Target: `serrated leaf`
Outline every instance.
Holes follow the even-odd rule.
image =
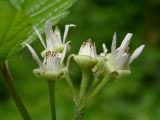
[[[0,18],[1,16],[0,23],[0,60],[5,60],[13,56],[16,52],[20,50],[21,46],[21,44],[25,41],[30,42],[37,37],[34,31],[33,30],[33,26],[35,26],[39,29],[41,33],[44,32],[44,25],[46,21],[46,20],[50,20],[53,24],[54,25],[58,23],[58,21],[65,17],[68,13],[67,9],[76,1],[74,0],[1,0],[0,3]]]
[[[9,2],[5,1],[1,1],[0,4],[0,17],[1,15],[0,23],[1,27],[0,28],[0,58],[1,60],[7,58],[10,53],[12,53],[16,52],[16,46],[21,44],[22,41],[23,43],[24,38],[27,38],[28,36],[28,31],[31,30],[31,25],[29,19],[22,11],[18,11],[14,8],[13,8]]]
[[[31,19],[32,24],[39,29],[42,34],[44,31],[44,27],[46,20],[50,20],[54,26],[56,24],[60,21],[58,20],[60,20],[65,17],[68,13],[68,11],[65,11],[77,0],[21,0],[20,1],[19,4],[13,4],[16,8],[23,9],[26,13]],[[29,37],[26,41],[29,42],[31,42],[34,38],[36,36],[34,32],[32,31],[31,30]],[[13,2],[10,3],[18,3],[16,2],[20,0],[18,0],[9,0]]]

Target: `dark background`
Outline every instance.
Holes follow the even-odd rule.
[[[78,0],[70,10],[70,14],[58,24],[61,30],[64,31],[64,25],[67,24],[72,23],[78,26],[69,31],[68,40],[71,40],[71,53],[77,53],[79,49],[81,42],[89,38],[96,42],[97,50],[98,54],[102,51],[101,44],[105,42],[109,50],[114,32],[118,32],[118,46],[129,31],[134,34],[130,46],[130,52],[132,53],[136,48],[142,44],[147,45],[141,55],[131,66],[132,74],[112,82],[105,86],[105,88],[98,94],[96,98],[87,110],[85,116],[85,120],[160,120],[160,48],[160,0]],[[16,85],[30,113],[34,120],[47,120],[50,116],[48,94],[47,85],[44,80],[40,80],[33,76],[32,70],[38,66],[32,58],[27,48],[22,50],[20,56],[9,61],[10,68],[16,83]],[[57,82],[56,91],[56,103],[58,120],[71,120],[73,113],[73,105],[70,92],[67,85],[64,80],[62,80]],[[3,81],[0,78],[0,120],[21,120],[21,117],[16,107],[5,88]],[[72,71],[74,71],[73,79],[75,84],[80,84],[80,71],[74,63],[72,66]],[[32,46],[36,49],[37,53],[42,50],[42,46],[37,39]]]

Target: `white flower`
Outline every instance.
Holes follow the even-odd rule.
[[[82,55],[86,56],[93,57],[93,58],[97,56],[95,43],[90,40],[92,39],[87,40],[85,43],[84,41],[80,48],[78,55]]]
[[[129,48],[128,46],[130,42],[130,40],[132,36],[132,34],[130,33],[128,33],[122,42],[120,46],[116,50],[116,45],[117,37],[116,32],[113,37],[113,39],[111,47],[111,53],[110,53],[106,55],[107,61],[108,62],[106,62],[111,71],[127,72],[131,72],[127,70],[129,70],[129,65],[140,55],[142,51],[145,46],[146,45],[142,45],[135,50],[131,56],[130,56],[128,52]],[[104,50],[103,55],[105,52]]]
[[[97,55],[95,43],[90,40],[92,39],[90,39],[88,40],[81,45],[78,55],[74,56],[74,58],[77,63],[77,65],[78,63],[80,67],[84,68],[88,68],[93,67],[97,62],[97,58],[96,60]]]
[[[42,53],[43,58],[47,52],[48,51],[61,52],[63,51],[66,40],[67,35],[69,30],[69,27],[75,27],[75,25],[73,24],[65,25],[65,29],[64,33],[63,40],[61,39],[61,35],[60,31],[58,27],[55,27],[55,28],[54,32],[52,29],[52,25],[50,21],[47,21],[45,27],[46,41],[46,45],[41,35],[38,30],[38,28],[37,30],[34,26],[35,32],[36,32],[38,36],[40,41],[44,47],[45,49]]]
[[[52,49],[52,51],[50,50],[46,52],[43,62],[42,63],[38,56],[34,50],[29,44],[25,43],[28,48],[30,51],[34,60],[38,63],[39,67],[38,69],[34,69],[33,71],[34,75],[39,76],[37,77],[41,77],[48,80],[54,80],[58,78],[62,73],[63,69],[62,65],[66,52],[67,45],[66,43],[64,49],[62,53],[55,53]]]

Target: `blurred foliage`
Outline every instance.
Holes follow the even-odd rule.
[[[60,28],[63,29],[65,24],[72,23],[77,25],[76,29],[72,29],[67,39],[72,41],[71,45],[72,49],[71,53],[78,52],[81,42],[91,37],[96,42],[98,54],[102,50],[101,45],[104,41],[110,50],[110,48],[112,37],[115,31],[118,33],[118,43],[120,43],[125,36],[127,32],[131,32],[134,34],[130,46],[131,54],[140,44],[146,44],[144,51],[140,57],[131,65],[132,74],[130,76],[124,77],[116,81],[111,82],[107,85],[105,87],[96,98],[86,112],[85,116],[85,120],[156,120],[160,120],[160,81],[160,31],[160,1],[158,0],[84,0],[80,0],[73,6],[69,15],[59,23]],[[21,55],[21,57],[16,59],[10,60],[11,71],[16,81],[16,84],[25,103],[34,120],[48,120],[50,115],[49,108],[49,103],[47,86],[44,80],[37,80],[32,74],[32,69],[37,67],[36,63],[32,59],[27,49]],[[64,80],[62,80],[57,82],[56,95],[57,95],[56,104],[57,108],[58,120],[71,120],[73,113],[73,105],[70,93]],[[2,81],[0,81],[0,115],[2,120],[22,120],[13,102],[8,95]],[[72,66],[72,72],[77,74],[73,74],[73,78],[76,85],[80,83],[80,71],[74,63]],[[33,44],[37,51],[41,52],[42,47],[38,40]]]
[[[35,37],[35,33],[33,30],[33,26],[39,28],[40,32],[44,32],[44,25],[46,21],[46,20],[50,20],[53,24],[54,25],[61,19],[65,17],[68,13],[67,9],[73,4],[75,0],[25,0],[1,0],[0,3],[0,18],[1,16],[0,23],[1,24],[0,31],[0,58],[1,60],[5,60],[11,57],[13,57],[14,54],[20,50],[22,42],[26,41],[29,42],[33,41]]]

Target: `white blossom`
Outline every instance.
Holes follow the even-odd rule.
[[[42,52],[42,56],[44,57],[46,52],[48,51],[52,51],[56,52],[59,51],[57,52],[62,52],[64,48],[64,46],[66,43],[66,39],[69,29],[69,27],[75,27],[75,25],[73,24],[65,25],[64,36],[63,35],[63,40],[61,39],[61,35],[60,31],[58,27],[55,27],[55,28],[54,32],[52,29],[52,25],[50,21],[47,21],[45,27],[46,41],[46,45],[42,37],[37,28],[34,27],[35,31],[36,32],[38,36],[40,41],[44,47],[45,50]]]
[[[83,42],[80,48],[78,55],[75,55],[74,58],[76,62],[80,67],[85,69],[92,68],[97,62],[97,55],[95,43],[90,40],[92,39],[90,39],[85,42]]]
[[[66,44],[62,53],[55,53],[54,51],[50,51],[46,52],[46,54],[44,58],[43,62],[41,61],[35,51],[29,44],[25,43],[31,53],[34,60],[38,63],[39,67],[39,68],[34,70],[34,75],[35,73],[37,77],[38,75],[44,78],[46,78],[52,76],[53,73],[54,75],[60,72],[62,68],[63,61],[66,53],[66,48],[67,44]],[[47,76],[48,75],[50,76]]]
[[[146,45],[142,45],[135,50],[131,56],[130,56],[129,52],[129,48],[128,46],[130,42],[132,35],[131,33],[128,33],[125,37],[120,46],[121,47],[116,48],[117,36],[115,32],[113,39],[111,47],[111,53],[108,53],[106,56],[107,62],[106,62],[109,68],[113,70],[110,71],[118,71],[122,72],[124,70],[129,70],[129,65],[140,55],[142,51],[145,46]],[[105,48],[104,45],[103,43],[103,48]],[[105,52],[104,50],[103,55]]]
[[[63,40],[62,42],[60,32],[57,26],[54,31],[53,33],[51,22],[47,21],[45,26],[46,40],[46,44],[44,41],[41,35],[38,30],[39,29],[34,28],[39,38],[39,39],[43,46],[45,50],[41,53],[43,53],[42,57],[44,58],[42,63],[35,51],[29,44],[25,43],[26,47],[27,46],[31,53],[34,60],[38,63],[39,67],[38,69],[34,69],[33,71],[36,76],[39,76],[48,79],[53,79],[49,77],[59,76],[57,75],[62,71],[63,67],[63,65],[62,65],[67,51],[67,47],[69,42],[65,43],[67,34],[69,29],[69,27],[74,26],[73,24],[65,26],[65,30]],[[62,48],[60,47],[64,48],[60,51],[57,51],[57,49]]]

